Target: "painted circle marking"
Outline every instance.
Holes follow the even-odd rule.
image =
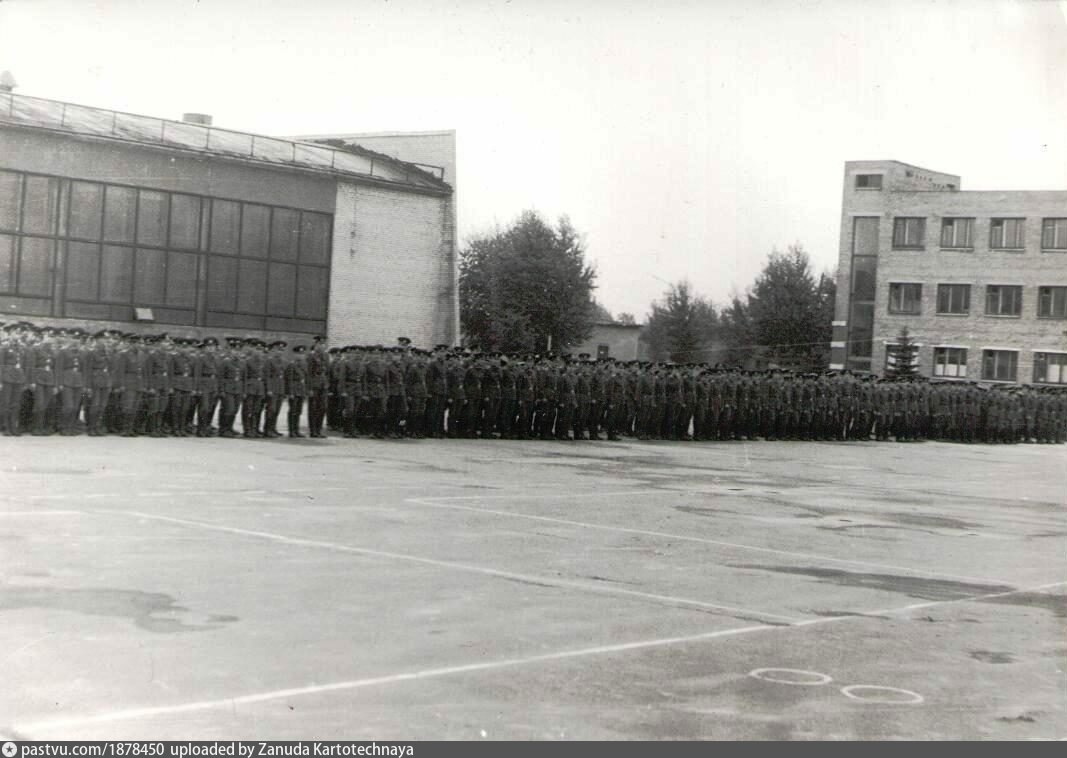
[[[924,703],[924,697],[918,693],[905,689],[892,687],[868,685],[851,685],[841,688],[842,694],[854,700],[871,703],[904,705]]]
[[[829,675],[813,671],[785,668],[758,668],[749,672],[749,676],[760,680],[796,686],[818,686],[830,683],[833,679]]]

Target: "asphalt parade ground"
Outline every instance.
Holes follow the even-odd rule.
[[[1067,449],[1063,446],[768,442],[704,443],[165,439],[0,437],[0,737],[32,739],[1019,739],[1067,737]]]

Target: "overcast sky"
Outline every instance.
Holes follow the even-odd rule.
[[[843,161],[893,158],[962,176],[964,189],[1067,189],[1067,3],[969,0],[862,1],[708,0],[512,0],[389,0],[0,0],[0,69],[13,71],[21,93],[177,119],[185,111],[211,113],[216,125],[278,135],[360,131],[457,129],[460,238],[507,223],[528,207],[553,218],[566,213],[586,238],[589,256],[599,268],[598,297],[612,312],[631,311],[641,320],[669,283],[688,277],[695,289],[720,303],[749,286],[770,251],[800,241],[821,270],[836,264]]]

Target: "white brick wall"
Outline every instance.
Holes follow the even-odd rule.
[[[454,238],[452,199],[338,182],[335,217],[328,331],[329,344],[396,344],[397,336],[409,336],[415,345],[425,347],[441,342],[452,343],[455,333]]]

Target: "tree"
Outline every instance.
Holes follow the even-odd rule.
[[[615,319],[609,310],[598,301],[594,300],[593,307],[594,305],[594,321],[597,323],[615,323]]]
[[[616,323],[627,325],[636,325],[636,321],[634,316],[632,313],[624,312],[620,312],[616,317]]]
[[[460,313],[462,329],[469,344],[477,349],[513,352],[567,348],[590,336],[595,315],[594,291],[596,272],[584,259],[584,244],[567,219],[562,217],[555,228],[549,225],[535,212],[526,211],[506,230],[474,237],[460,253],[459,268]]]
[[[834,290],[833,279],[824,274],[817,283],[812,273],[809,257],[800,244],[794,244],[784,254],[776,250],[771,253],[765,266],[747,296],[746,309],[752,342],[762,348],[763,358],[781,365],[804,369],[821,369],[827,365],[830,339]]]
[[[886,378],[908,378],[917,376],[919,372],[918,361],[918,348],[905,325],[901,330],[895,342],[887,345],[887,357],[885,374]]]
[[[677,363],[702,362],[710,359],[717,321],[714,307],[707,299],[693,293],[687,281],[671,285],[661,301],[652,304],[651,313],[641,338],[648,344],[649,357],[653,360],[668,359]]]
[[[729,307],[719,312],[719,326],[718,333],[724,347],[713,359],[717,363],[742,366],[759,361],[762,353],[757,345],[753,326],[749,317],[748,302],[735,293],[732,297]]]

